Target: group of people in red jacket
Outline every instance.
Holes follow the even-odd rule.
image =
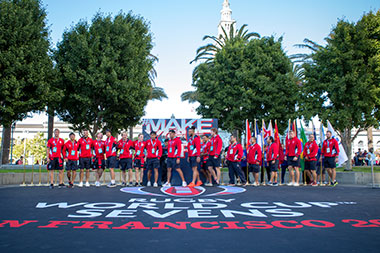
[[[101,178],[105,168],[110,169],[111,182],[106,186],[111,187],[116,187],[115,176],[115,169],[120,167],[122,174],[122,186],[133,186],[133,167],[135,171],[135,186],[142,186],[143,172],[146,168],[148,181],[146,186],[151,186],[151,176],[154,171],[154,180],[153,187],[158,187],[158,171],[162,154],[162,145],[154,131],[150,132],[150,139],[145,141],[143,135],[139,134],[138,139],[134,141],[130,140],[126,132],[122,133],[120,141],[112,136],[110,130],[106,130],[106,139],[103,140],[103,133],[96,133],[96,140],[90,139],[88,130],[83,130],[83,136],[77,141],[74,133],[70,133],[69,140],[65,142],[59,135],[61,131],[54,129],[54,138],[48,139],[47,148],[48,166],[50,182],[50,187],[54,188],[54,170],[59,170],[59,187],[65,187],[63,180],[63,163],[66,162],[66,169],[69,182],[68,187],[73,187],[76,176],[76,170],[80,169],[79,187],[89,187],[90,169],[96,170],[96,177],[95,186],[99,187]],[[170,130],[167,148],[167,180],[162,186],[171,187],[172,169],[177,171],[182,181],[182,186],[194,187],[204,184],[201,180],[199,170],[206,176],[205,186],[211,186],[215,183],[220,185],[221,175],[223,142],[216,128],[211,129],[211,136],[203,135],[202,138],[195,134],[195,127],[191,126],[188,130],[188,139],[187,146],[188,156],[187,160],[192,170],[192,181],[187,185],[183,172],[180,165],[182,154],[182,141],[176,134],[175,130]],[[286,143],[285,159],[287,160],[291,179],[288,186],[299,186],[300,172],[299,173],[301,151],[305,159],[305,170],[310,171],[313,179],[312,185],[316,186],[316,166],[318,147],[314,139],[314,135],[309,135],[309,140],[302,149],[301,141],[296,137],[294,132],[290,131]],[[274,138],[270,136],[265,147],[266,159],[262,158],[264,153],[261,147],[257,142],[256,137],[251,137],[249,146],[247,148],[247,158],[249,173],[253,173],[254,181],[253,186],[259,186],[258,179],[261,167],[265,160],[270,170],[270,178],[268,185],[277,186],[278,171],[280,155],[278,144],[274,142]],[[241,162],[244,156],[242,146],[237,140],[237,136],[231,135],[225,158],[229,171],[229,185],[235,185],[235,177],[239,177],[242,184],[246,186],[248,182],[241,168]],[[331,132],[327,131],[327,139],[323,142],[322,151],[325,167],[329,174],[333,186],[337,185],[335,168],[339,151],[338,141],[331,137]],[[127,170],[128,174],[129,183],[127,183]]]

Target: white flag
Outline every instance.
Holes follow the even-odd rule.
[[[341,143],[339,136],[337,134],[329,121],[330,120],[327,120],[327,124],[328,130],[329,131],[332,133],[332,138],[335,138],[339,144],[339,151],[338,162],[338,166],[340,166],[345,162],[349,159],[348,158],[344,149]]]

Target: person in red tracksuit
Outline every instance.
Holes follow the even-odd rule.
[[[80,152],[79,157],[80,178],[80,181],[78,185],[79,187],[83,187],[84,168],[85,170],[86,168],[86,181],[85,185],[86,187],[90,187],[89,181],[92,155],[93,140],[87,136],[90,134],[86,128],[84,131],[83,129],[83,137],[79,139],[78,143]]]
[[[105,144],[103,140],[103,134],[101,133],[97,133],[96,137],[97,139],[93,141],[93,154],[95,158],[94,161],[93,168],[96,169],[96,180],[95,185],[96,187],[100,187],[100,180],[102,175],[105,168]]]
[[[63,151],[64,159],[66,163],[66,167],[67,175],[69,182],[69,186],[70,188],[74,187],[74,183],[76,176],[76,171],[78,168],[79,152],[78,154],[79,145],[77,141],[75,139],[75,135],[73,132],[69,134],[70,141],[69,139],[65,144],[63,148]]]
[[[65,186],[63,182],[63,168],[62,153],[62,149],[64,145],[64,140],[58,137],[60,133],[59,129],[55,129],[54,132],[54,137],[50,139],[49,140],[47,144],[47,157],[48,167],[50,179],[50,188],[54,188],[54,170],[59,170],[59,188],[64,187],[66,187]]]
[[[207,181],[205,184],[205,186],[213,186],[212,181],[211,174],[209,170],[207,165],[209,156],[208,155],[211,144],[207,135],[203,135],[202,137],[201,150],[201,171],[204,175],[206,177]]]
[[[324,166],[326,169],[330,177],[331,182],[330,183],[331,186],[335,186],[339,183],[336,180],[336,164],[338,161],[339,151],[339,145],[338,141],[334,138],[332,138],[332,134],[331,131],[327,131],[326,135],[327,139],[323,142],[322,151],[322,155],[319,161],[322,161],[322,157],[323,156],[324,160]]]
[[[223,144],[222,140],[218,134],[218,129],[212,127],[211,132],[212,137],[210,141],[211,143],[211,147],[210,145],[208,164],[209,170],[212,174],[217,184],[220,184],[221,172],[221,154],[223,146]],[[214,169],[214,167],[216,171],[216,175]]]
[[[259,186],[259,178],[260,166],[262,163],[262,150],[259,144],[256,143],[257,140],[256,137],[251,137],[250,141],[250,145],[248,146],[247,153],[247,160],[248,164],[249,172],[252,172],[255,180],[255,182],[252,186]]]
[[[145,143],[145,148],[147,152],[146,163],[146,167],[148,171],[147,178],[148,179],[147,186],[151,186],[151,171],[154,170],[154,182],[153,187],[158,187],[158,169],[160,164],[159,160],[162,155],[162,146],[161,142],[157,139],[157,135],[155,131],[152,131],[150,134],[151,139],[147,140]]]
[[[271,173],[271,178],[269,182],[268,181],[268,185],[273,186],[278,186],[277,179],[277,175],[279,160],[279,148],[278,146],[274,141],[273,135],[268,138],[268,145],[269,145],[267,153],[267,162],[268,162]]]
[[[134,145],[133,141],[129,140],[128,137],[127,132],[123,132],[122,134],[122,138],[118,143],[118,149],[120,150],[119,154],[120,164],[122,173],[122,177],[123,183],[122,181],[122,186],[126,186],[126,170],[128,170],[128,172],[129,186],[132,187],[133,185],[133,170],[132,172],[133,165],[132,161],[133,153],[131,149],[135,146]]]
[[[106,186],[108,187],[116,187],[115,175],[115,171],[114,170],[117,166],[118,165],[117,160],[117,142],[116,138],[111,135],[111,131],[110,130],[106,130],[106,135],[107,137],[105,141],[106,153],[105,152],[106,158],[106,166],[110,171],[111,178],[111,182]]]
[[[290,138],[286,140],[286,150],[285,159],[288,163],[288,167],[291,179],[291,182],[288,183],[288,186],[299,186],[300,172],[299,173],[300,163],[300,155],[302,151],[302,145],[300,140],[295,136],[295,132],[293,131],[289,131],[289,134]],[[295,169],[296,173],[296,180],[295,180],[293,168]]]
[[[240,179],[241,183],[245,186],[247,185],[247,181],[245,176],[241,168],[241,160],[243,156],[243,149],[241,144],[237,142],[236,136],[232,135],[231,134],[230,141],[231,139],[231,144],[228,149],[227,153],[226,158],[229,162],[228,164],[229,174],[229,186],[234,186],[235,184],[235,173]]]
[[[309,141],[305,144],[303,152],[303,156],[305,159],[305,170],[310,179],[311,177],[312,181],[311,185],[313,186],[317,186],[317,181],[316,168],[318,150],[319,148],[315,140],[314,134],[310,134],[309,137]],[[312,177],[311,176],[312,173]]]
[[[182,143],[180,139],[181,138],[176,137],[176,134],[174,130],[170,130],[169,133],[168,151],[167,164],[167,181],[164,185],[164,187],[170,187],[171,185],[171,181],[172,169],[175,169],[178,173],[182,181],[182,186],[185,187],[187,186],[183,173],[180,167],[180,160],[182,148]]]
[[[189,137],[187,148],[188,146],[188,162],[189,162],[193,172],[193,179],[191,183],[190,182],[189,187],[199,186],[203,184],[199,176],[198,168],[200,164],[201,158],[201,146],[200,137],[195,134],[195,126],[192,126],[192,127],[188,129],[188,133]]]
[[[138,141],[137,139],[134,143],[135,154],[134,155],[134,162],[135,172],[136,182],[136,186],[140,187],[142,184],[144,168],[144,161],[145,155],[144,151],[145,147],[145,144],[143,140],[144,138],[143,134],[140,133],[138,136]]]

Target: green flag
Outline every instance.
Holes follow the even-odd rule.
[[[305,145],[307,141],[307,137],[306,136],[301,122],[301,128],[300,139],[302,143],[302,150],[303,150]],[[305,163],[303,155],[303,153],[301,153],[301,159],[300,163],[301,165],[301,170],[304,171]]]

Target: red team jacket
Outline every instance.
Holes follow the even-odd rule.
[[[106,139],[105,143],[106,151],[106,158],[114,156],[116,156],[116,152],[117,152],[116,148],[118,144],[117,145],[117,141],[114,136],[110,136],[110,137]]]
[[[73,143],[71,140],[69,140],[64,144],[63,151],[64,159],[67,159],[72,161],[76,161],[79,159],[79,155],[78,151],[79,147],[79,143],[75,140]]]
[[[339,145],[336,139],[332,138],[328,139],[326,139],[323,143],[322,149],[322,153],[324,157],[337,157],[339,154]]]
[[[128,158],[132,158],[132,154],[133,154],[131,150],[130,149],[135,146],[134,145],[133,141],[132,141],[128,139],[125,142],[122,138],[118,143],[118,149],[120,150],[119,157],[121,159]]]
[[[180,158],[181,156],[182,147],[182,143],[179,137],[177,137],[173,139],[169,139],[168,146],[168,158]]]
[[[105,144],[103,140],[97,141],[99,140],[93,140],[93,144],[94,154],[97,159],[98,157],[98,160],[104,160],[105,158]]]
[[[247,154],[247,162],[250,164],[257,164],[261,165],[262,161],[262,150],[259,144],[255,143],[254,145],[250,144],[248,147]]]
[[[145,154],[144,155],[145,143],[143,142],[141,142],[137,140],[137,141],[134,142],[135,154],[135,160],[138,159],[140,159],[142,164],[144,164],[144,160]]]
[[[216,137],[212,137],[210,141],[211,143],[209,155],[212,156],[220,156],[222,150],[223,144],[222,140],[219,135],[214,136]]]
[[[201,148],[200,137],[196,135],[192,138],[189,138],[187,146],[188,148],[188,156],[191,157],[200,157],[201,152]]]
[[[62,158],[62,151],[64,144],[64,140],[61,138],[55,139],[54,137],[48,140],[47,147],[50,148],[49,151],[49,157],[54,158]]]
[[[308,160],[306,161],[317,161],[316,156],[317,156],[319,147],[318,146],[315,141],[311,142],[310,141],[305,144],[303,152],[303,156]]]
[[[147,151],[147,157],[148,159],[153,158],[160,158],[162,154],[162,146],[160,141],[156,139],[153,141],[152,139],[145,141],[145,148]]]
[[[267,153],[267,159],[268,163],[269,161],[278,160],[279,158],[279,148],[277,144],[276,143],[272,143],[269,147]]]
[[[90,138],[88,136],[86,140],[83,136],[82,138],[80,138],[78,142],[80,154],[79,157],[82,158],[91,158],[92,156],[91,150],[93,146],[93,140]]]
[[[202,143],[201,148],[201,152],[204,164],[205,162],[206,164],[208,157],[209,159],[209,151],[211,146],[211,142],[209,141],[205,142],[207,143]]]
[[[240,162],[243,156],[243,149],[241,144],[239,143],[234,143],[236,144],[232,144],[229,146],[226,158],[228,161],[235,162]]]
[[[284,155],[291,156],[300,156],[300,155],[302,152],[302,145],[300,140],[296,137],[294,137],[294,138],[286,140],[286,154]]]

